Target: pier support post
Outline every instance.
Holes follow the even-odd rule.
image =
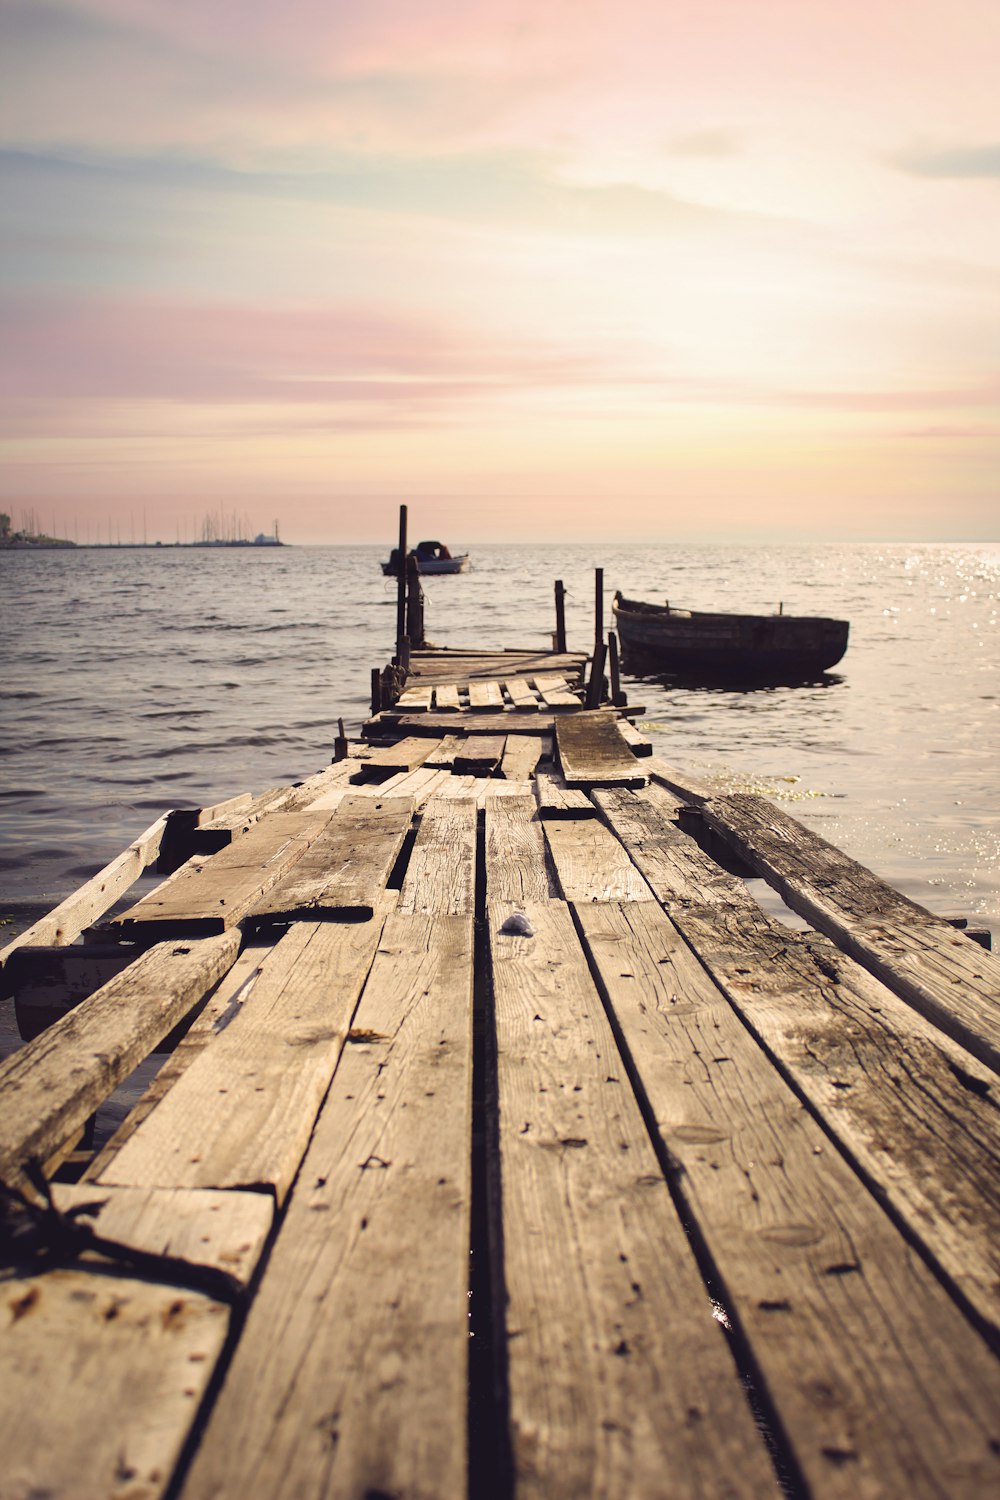
[[[555,604],[556,626],[554,645],[556,653],[565,653],[567,649],[566,640],[565,613],[565,591],[563,581],[559,578],[555,583]]]
[[[620,669],[617,634],[611,630],[608,634],[608,654],[611,702],[615,706],[625,706],[627,702],[627,695],[622,692],[620,681]]]
[[[399,530],[398,551],[399,565],[397,577],[397,606],[396,649],[397,661],[400,653],[402,640],[406,632],[407,547],[407,505],[401,504],[399,511]]]
[[[585,707],[589,710],[600,707],[603,694],[604,682],[604,671],[606,656],[606,647],[602,638],[595,646],[592,662],[591,673],[587,688]]]
[[[381,677],[381,672],[379,668],[375,667],[371,669],[371,712],[373,716],[378,714],[381,710],[382,704]]]
[[[599,647],[603,647],[604,635],[604,568],[595,568],[595,654]]]
[[[406,631],[411,647],[421,647],[424,642],[424,598],[420,578],[419,565],[415,556],[411,556],[406,562],[407,582]]]

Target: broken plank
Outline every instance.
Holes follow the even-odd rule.
[[[987,1346],[863,1183],[858,1179],[740,1021],[666,916],[654,905],[579,907],[575,911],[668,1158],[676,1165],[676,1190],[725,1290],[726,1311],[748,1345],[809,1493],[817,1497],[874,1494],[976,1498],[995,1483],[998,1456],[991,1449],[1000,1394],[1000,1373]]]
[[[454,770],[456,774],[470,774],[489,777],[495,772],[503,757],[507,737],[502,735],[496,736],[477,735],[467,739],[456,753],[454,760]]]
[[[424,809],[410,855],[399,899],[399,911],[469,915],[474,912],[475,898],[477,828],[477,809],[474,797],[444,799],[432,798]]]
[[[457,683],[441,683],[434,688],[434,695],[433,706],[436,712],[440,713],[447,712],[456,712],[460,710],[461,705]]]
[[[570,716],[564,715],[556,719],[556,747],[562,773],[567,786],[584,788],[616,786],[637,788],[646,784],[647,777],[640,769],[630,749],[621,736],[614,712],[592,711]]]
[[[644,768],[652,781],[666,788],[687,804],[700,805],[716,795],[715,790],[706,783],[687,771],[674,767],[660,757],[655,755],[648,758]]]
[[[596,817],[596,809],[588,797],[581,791],[568,789],[560,776],[548,772],[538,771],[535,780],[535,791],[541,819],[567,819]]]
[[[653,748],[651,741],[641,733],[626,719],[621,719],[617,722],[620,734],[635,756],[644,758],[652,756]]]
[[[810,921],[928,1019],[995,1070],[1000,1072],[1000,959],[889,886],[851,858],[759,796],[736,795],[710,802],[704,810],[705,822],[778,891],[787,904]]]
[[[493,1232],[502,1240],[513,1490],[519,1500],[574,1500],[580,1496],[778,1496],[779,1488],[725,1342],[711,1326],[705,1287],[654,1152],[568,911],[561,902],[531,902],[524,908],[534,936],[504,935],[510,904],[488,903],[498,1062],[501,1221]]]
[[[271,949],[268,945],[245,947],[228,972],[222,977],[140,1097],[132,1106],[115,1131],[85,1169],[81,1181],[98,1181],[113,1158],[142,1122],[159,1104],[194,1059],[226,1025],[228,1018],[235,1014],[245,994],[255,981],[262,960]]]
[[[550,743],[542,736],[522,736],[508,736],[500,766],[500,773],[506,779],[512,781],[527,781],[534,775],[539,761],[546,755]]]
[[[548,869],[545,844],[534,796],[499,796],[494,788],[490,788],[485,803],[487,897],[492,901],[508,901],[517,904],[535,900],[545,900],[557,893]]]
[[[468,688],[470,710],[484,712],[492,711],[502,711],[505,705],[502,690],[499,682],[495,680],[471,681]]]
[[[389,916],[357,1016],[259,1290],[183,1490],[184,1500],[242,1500],[251,1495],[453,1497],[466,1493],[473,917],[394,915]]]
[[[458,735],[445,735],[431,749],[425,762],[426,766],[438,769],[451,769],[454,763],[455,756],[463,742],[462,737]]]
[[[433,752],[433,743],[424,738],[408,737],[388,746],[374,747],[364,759],[356,761],[354,774],[357,779],[372,779],[377,775],[387,778],[391,775],[412,771],[422,765]]]
[[[229,933],[197,942],[168,942],[146,951],[128,968],[0,1065],[0,1177],[11,1186],[29,1157],[44,1163],[83,1125],[96,1108],[153,1048],[182,1020],[235,961],[240,945],[239,934]]]
[[[0,971],[5,971],[10,956],[21,947],[70,944],[119,900],[157,857],[167,819],[161,816],[120,854],[76,891],[0,951]],[[2,972],[0,972],[0,997],[8,993]]]
[[[413,685],[405,687],[397,701],[407,712],[417,712],[430,710],[431,705],[433,689],[430,685]]]
[[[300,1165],[318,1113],[337,1064],[382,931],[382,917],[362,924],[298,923],[267,953],[217,1023],[212,1043],[202,1050],[147,1119],[133,1133],[100,1176],[100,1183],[139,1184],[180,1187],[269,1189],[280,1206]]]
[[[0,1450],[3,1454],[3,1494],[16,1500],[42,1495],[67,1500],[133,1496],[153,1500],[165,1493],[223,1348],[230,1323],[229,1307],[198,1293],[114,1274],[98,1274],[81,1266],[5,1281],[0,1295],[5,1333],[0,1343]]]
[[[565,677],[547,676],[536,676],[533,681],[542,703],[547,709],[561,711],[568,709],[583,709],[581,697],[569,690]]]
[[[168,1256],[194,1266],[207,1267],[224,1272],[244,1287],[250,1282],[273,1223],[273,1203],[261,1193],[239,1192],[218,1193],[206,1190],[143,1186],[111,1187],[104,1185],[97,1193],[92,1183],[55,1183],[52,1187],[53,1202],[62,1214],[88,1206],[85,1222],[101,1237],[147,1254]]]
[[[126,939],[154,940],[168,936],[203,936],[227,930],[243,919],[265,893],[280,881],[328,825],[329,813],[284,813],[271,814],[233,843],[194,869],[189,863],[124,914],[112,919],[109,927]]]
[[[515,677],[506,682],[506,691],[514,708],[531,711],[538,711],[541,702],[525,677]]]
[[[299,858],[291,872],[252,906],[251,914],[256,927],[292,920],[366,920],[371,917],[411,825],[414,801],[409,797],[368,797],[353,795],[345,798],[308,851]]]
[[[543,827],[561,891],[565,900],[574,902],[649,901],[654,899],[651,889],[630,858],[626,849],[610,829],[595,818],[588,820],[544,820]]]

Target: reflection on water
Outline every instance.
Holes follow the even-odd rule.
[[[429,635],[440,644],[547,646],[554,625],[553,580],[566,582],[569,644],[587,650],[594,639],[593,566],[605,568],[608,627],[612,592],[690,608],[828,615],[851,621],[850,646],[835,672],[804,686],[706,687],[658,677],[624,678],[659,754],[723,790],[760,790],[932,909],[999,922],[1000,818],[996,806],[1000,549],[995,546],[658,547],[513,545],[475,548],[471,573],[424,580]],[[7,606],[7,668],[0,689],[6,731],[2,740],[4,857],[0,897],[60,896],[171,806],[200,804],[302,778],[330,759],[338,715],[354,733],[366,714],[370,669],[391,655],[396,584],[379,573],[383,546],[240,552],[162,549],[0,554],[0,582]]]

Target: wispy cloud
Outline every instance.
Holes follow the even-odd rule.
[[[895,153],[889,160],[900,170],[914,176],[930,178],[959,179],[987,178],[1000,180],[1000,142],[982,144],[969,144],[946,147],[914,146]]]

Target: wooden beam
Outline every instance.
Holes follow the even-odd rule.
[[[419,916],[391,914],[348,1041],[250,1315],[183,1489],[185,1500],[243,1500],[250,1495],[459,1497],[466,1493],[473,925],[471,916]]]
[[[4,974],[9,957],[21,947],[71,944],[85,929],[103,916],[157,857],[166,821],[165,816],[158,819],[119,855],[76,891],[0,951],[0,995],[8,994]]]
[[[1000,1386],[996,1363],[985,1342],[970,1333],[965,1317],[771,1064],[658,906],[581,906],[575,910],[669,1161],[676,1164],[676,1190],[726,1292],[728,1316],[749,1348],[810,1495],[852,1495],[862,1474],[874,1495],[982,1496],[997,1465],[986,1435],[994,1430]],[[954,1466],[955,1451],[964,1454],[960,1473]]]
[[[495,1235],[502,1240],[513,1492],[521,1500],[574,1500],[581,1496],[671,1496],[673,1500],[693,1500],[711,1495],[778,1496],[777,1482],[725,1343],[712,1333],[707,1292],[655,1155],[567,908],[560,902],[532,902],[524,909],[534,936],[504,933],[510,903],[488,903],[498,1053],[500,1222]]]
[[[559,718],[556,722],[556,746],[563,776],[568,787],[584,788],[615,786],[636,788],[645,785],[647,779],[620,733],[614,711],[600,711]]]
[[[272,950],[264,952],[257,967],[233,999],[209,1046],[202,1050],[155,1109],[122,1146],[100,1176],[99,1183],[131,1185],[154,1181],[162,1186],[267,1190],[280,1206],[298,1170],[347,1036],[382,930],[382,918],[360,924],[297,923]]]
[[[778,891],[784,900],[933,1023],[995,1070],[1000,1072],[1000,959],[884,883],[861,865],[761,797],[742,795],[712,800],[704,809],[705,822]]]
[[[135,963],[0,1065],[0,1178],[12,1185],[29,1157],[44,1163],[79,1129],[102,1101],[192,1009],[235,961],[240,945],[239,934],[227,933],[198,942],[166,942],[142,954]]]
[[[344,798],[323,830],[289,872],[253,903],[249,911],[256,927],[288,921],[345,920],[370,920],[412,823],[413,798],[351,795]]]

